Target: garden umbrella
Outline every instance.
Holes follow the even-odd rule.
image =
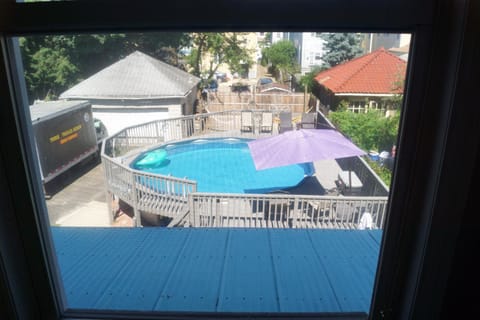
[[[256,168],[258,170],[294,164],[312,162],[321,160],[334,159],[365,155],[366,153],[337,131],[330,129],[301,129],[297,130],[289,131],[278,135],[259,139],[248,142],[248,146]]]

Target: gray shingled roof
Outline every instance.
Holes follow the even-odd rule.
[[[197,85],[200,79],[190,74],[138,51],[132,52],[132,54],[102,70],[66,91],[59,95],[61,99],[152,99],[174,97],[184,97],[193,87]]]

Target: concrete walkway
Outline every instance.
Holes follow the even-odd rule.
[[[93,200],[84,204],[84,206],[79,207],[75,209],[70,213],[58,219],[54,224],[58,226],[67,226],[90,227],[103,227],[111,225],[108,215],[108,207],[106,203]]]

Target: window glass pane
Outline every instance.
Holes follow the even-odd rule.
[[[295,313],[342,312],[369,313],[381,239],[386,216],[391,176],[394,167],[398,131],[411,35],[362,33],[268,32],[194,33],[168,32],[31,36],[19,38],[30,105],[29,109],[45,196],[48,221],[51,226],[68,308],[75,309],[211,312],[288,312]]]

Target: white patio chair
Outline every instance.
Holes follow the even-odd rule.
[[[254,128],[253,116],[251,111],[242,111],[241,114],[241,132],[253,132]]]
[[[262,115],[260,127],[260,131],[263,132],[272,132],[273,126],[273,113],[271,112],[263,112]]]
[[[339,202],[333,204],[334,214],[335,219],[338,221],[344,222],[345,223],[349,223],[353,221],[354,215],[356,211],[356,208],[353,203],[352,203],[348,201],[337,201]]]

